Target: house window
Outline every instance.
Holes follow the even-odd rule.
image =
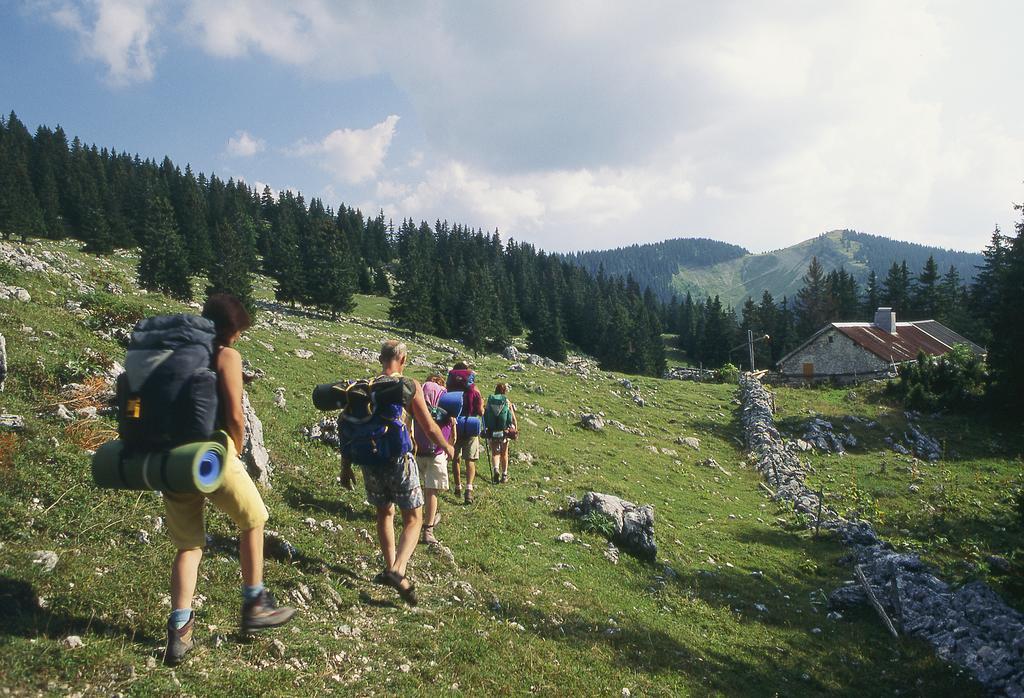
[[[829,336],[828,339],[828,343],[833,343],[834,339],[834,337],[833,336]]]

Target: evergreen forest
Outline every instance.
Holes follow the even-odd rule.
[[[767,340],[756,343],[757,366],[768,367],[827,322],[871,320],[877,306],[893,306],[899,320],[936,319],[989,349],[991,373],[1006,394],[1024,389],[1021,373],[1012,363],[1013,349],[1023,344],[1018,302],[1024,295],[1024,222],[1018,223],[1014,236],[995,229],[973,279],[967,280],[955,264],[942,265],[942,255],[891,261],[885,276],[871,272],[863,283],[842,267],[828,271],[813,257],[794,296],[775,298],[767,291],[736,309],[714,297],[661,296],[650,280],[676,261],[645,262],[653,246],[628,247],[614,267],[588,268],[589,255],[552,255],[531,245],[458,223],[387,219],[382,211],[369,216],[342,203],[335,209],[314,197],[307,202],[301,193],[257,191],[243,182],[182,169],[166,157],[161,162],[82,143],[57,127],[39,126],[33,135],[13,112],[0,120],[0,236],[80,239],[87,251],[106,256],[118,249],[139,248],[139,284],[184,300],[191,299],[194,275],[207,278],[207,291],[229,291],[251,303],[251,273],[263,273],[274,279],[277,300],[305,306],[332,317],[351,310],[356,292],[391,296],[391,319],[406,330],[460,340],[471,349],[500,346],[525,333],[530,351],[562,361],[571,347],[594,356],[605,369],[659,376],[667,366],[664,334],[676,335],[678,348],[690,363],[710,367],[739,362],[746,353],[732,349],[743,342],[748,329]],[[694,264],[712,264],[744,255],[743,248],[711,240],[673,241]],[[859,252],[880,266],[888,248],[875,236],[858,236]]]

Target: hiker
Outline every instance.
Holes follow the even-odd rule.
[[[455,456],[452,462],[454,485],[454,496],[459,497],[462,493],[460,461],[466,461],[466,482],[464,500],[466,505],[473,504],[473,490],[477,464],[480,456],[480,440],[478,436],[462,433],[455,443]],[[455,364],[449,375],[448,390],[463,389],[463,404],[462,415],[468,417],[483,417],[483,397],[472,380],[473,372],[464,360]],[[452,385],[454,374],[459,377],[465,376],[464,383]]]
[[[365,465],[355,456],[351,460],[362,467],[364,483],[368,502],[376,507],[376,528],[385,564],[385,570],[376,576],[374,581],[393,587],[408,604],[417,605],[415,586],[406,578],[406,568],[417,544],[422,524],[423,495],[411,441],[407,433],[398,437],[409,446],[386,464]],[[424,397],[424,392],[417,380],[401,377],[407,361],[407,347],[395,339],[383,342],[379,358],[383,370],[379,379],[401,378],[403,394],[399,402],[374,408],[383,420],[398,424],[403,415],[408,419],[410,413],[415,430],[420,430],[450,459],[454,454],[453,449],[432,417]],[[393,519],[396,504],[402,512],[403,529],[396,546]],[[360,445],[345,435],[345,421],[339,423],[343,434],[343,447],[356,448]]]
[[[440,523],[441,516],[438,510],[439,501],[438,492],[449,489],[448,470],[448,457],[444,450],[431,442],[423,430],[415,430],[416,452],[416,460],[424,496],[424,520],[420,542],[426,544],[434,544],[438,542],[433,529]],[[446,391],[443,378],[437,373],[432,373],[422,387],[424,399],[432,413],[440,409],[439,404]],[[447,443],[455,443],[457,439],[457,431],[455,420],[446,416],[443,411],[432,415],[439,425]]]
[[[495,393],[488,398],[484,414],[484,422],[490,447],[493,483],[507,483],[509,478],[508,472],[509,462],[509,441],[518,437],[518,425],[514,407],[507,397],[510,388],[506,382],[496,384]]]
[[[241,630],[245,633],[283,625],[296,613],[294,608],[276,605],[275,599],[263,584],[264,525],[269,515],[261,496],[238,456],[244,439],[244,425],[242,407],[243,378],[241,355],[232,346],[251,325],[251,318],[240,301],[231,294],[215,294],[206,301],[202,313],[215,327],[213,366],[216,376],[219,411],[216,426],[229,434],[223,485],[211,494],[163,492],[169,538],[178,550],[171,568],[171,596],[172,612],[168,620],[165,664],[177,665],[194,646],[193,635],[195,620],[192,604],[205,542],[204,506],[207,498],[219,509],[228,515],[239,529],[239,555],[242,579]]]

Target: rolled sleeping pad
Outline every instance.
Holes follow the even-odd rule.
[[[348,386],[346,382],[323,384],[315,386],[312,393],[312,402],[317,409],[325,411],[339,410],[345,407],[347,400],[347,394],[344,389]]]
[[[459,418],[461,414],[463,406],[463,392],[455,391],[450,391],[443,394],[439,399],[438,406],[447,412],[450,417]]]
[[[479,436],[482,428],[480,417],[460,417],[456,420],[459,439],[464,436],[473,437]]]
[[[189,443],[168,450],[148,453],[140,452],[126,453],[124,443],[119,440],[110,441],[99,448],[92,458],[92,473],[95,484],[101,488],[156,491],[212,493],[222,485],[228,455],[227,442],[228,435],[224,432],[218,432],[214,437],[219,440]]]

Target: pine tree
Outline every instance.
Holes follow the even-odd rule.
[[[898,319],[909,311],[910,282],[907,264],[904,260],[901,264],[893,263],[888,272],[883,285],[883,297],[885,304],[896,312]]]
[[[928,259],[913,285],[913,311],[923,319],[934,319],[939,315],[940,307],[939,272],[933,256],[929,256]]]
[[[815,255],[810,262],[807,272],[803,278],[804,285],[797,293],[794,309],[797,315],[797,330],[800,336],[808,337],[820,329],[829,321],[833,312],[832,301],[822,266]]]
[[[548,357],[556,361],[564,361],[566,357],[565,341],[562,329],[562,325],[557,313],[553,311],[551,299],[547,297],[538,309],[537,324],[530,330],[528,338],[528,347],[531,352],[539,355]]]
[[[84,250],[95,254],[106,255],[112,254],[114,250],[114,240],[106,220],[100,209],[94,207],[87,210],[82,236],[86,242]]]
[[[208,271],[209,284],[206,289],[207,296],[219,293],[229,293],[238,298],[251,313],[255,310],[252,294],[253,289],[248,257],[246,251],[248,242],[241,230],[223,220],[216,228],[213,240],[214,252],[214,260]]]
[[[1005,240],[1000,261],[1000,271],[992,277],[996,287],[993,294],[996,302],[992,316],[992,337],[989,354],[989,361],[993,378],[993,394],[996,400],[1019,418],[1024,414],[1020,400],[1024,392],[1024,365],[1019,356],[1021,349],[1024,345],[1024,325],[1021,321],[1020,299],[1024,297],[1024,217],[1016,226],[1017,236],[1011,240]],[[1018,205],[1015,209],[1024,212],[1024,206]]]
[[[878,284],[877,276],[874,270],[871,270],[868,277],[863,306],[863,316],[867,318],[873,318],[875,313],[881,302],[881,294]]]
[[[139,285],[147,290],[163,292],[181,300],[192,300],[192,294],[187,257],[180,237],[174,226],[173,210],[168,200],[163,197],[154,197],[148,208],[143,233],[138,271]]]

